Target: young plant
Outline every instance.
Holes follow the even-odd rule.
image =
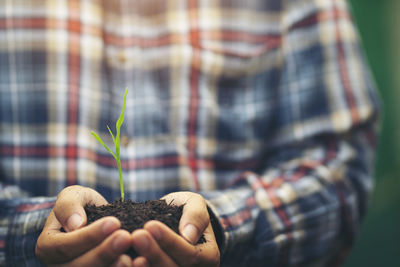
[[[124,120],[124,113],[126,105],[126,96],[128,91],[127,87],[126,90],[124,94],[123,105],[121,113],[116,123],[116,134],[115,138],[112,132],[108,125],[107,126],[108,129],[114,143],[115,147],[115,152],[112,151],[101,139],[98,135],[98,134],[93,131],[91,131],[91,133],[102,146],[113,156],[116,161],[118,166],[120,183],[121,199],[122,203],[124,200],[124,190],[122,172],[121,166],[120,151],[120,129],[122,124]]]

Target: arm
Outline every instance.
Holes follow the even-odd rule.
[[[351,134],[349,138],[329,136],[316,138],[310,145],[302,147],[297,146],[286,148],[284,152],[278,153],[269,159],[268,166],[272,166],[260,174],[248,172],[244,174],[230,191],[209,193],[209,204],[214,212],[219,218],[224,230],[223,263],[230,266],[256,266],[268,263],[272,266],[279,266],[287,264],[305,264],[316,260],[329,261],[345,252],[352,244],[361,220],[365,213],[372,185],[371,177],[372,151],[367,129]]]
[[[87,227],[82,227],[87,221],[82,207],[88,202],[100,204],[107,203],[98,193],[93,190],[78,186],[67,187],[56,197],[29,197],[16,186],[5,186],[0,183],[0,265],[11,266],[43,266],[41,263],[66,266],[86,266],[91,263],[97,266],[109,266],[112,262],[115,266],[118,263],[125,265],[131,260],[122,254],[130,245],[130,235],[125,231],[120,230],[120,223],[116,218],[108,217],[98,221]],[[82,222],[71,222],[69,215],[74,213],[82,213]],[[64,233],[61,228],[68,229]]]
[[[11,266],[36,266],[41,265],[35,256],[35,247],[36,241],[54,204],[56,197],[28,197],[27,193],[22,191],[17,187],[0,184],[0,265]]]

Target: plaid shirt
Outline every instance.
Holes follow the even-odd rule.
[[[108,1],[86,0],[43,1],[0,0],[0,265],[39,265],[34,253],[35,243],[57,194],[68,185],[79,184],[95,189],[111,201],[120,195],[118,171],[112,157],[89,133],[95,130],[109,146],[113,146],[106,126],[115,124],[120,112],[125,88],[129,86],[121,144],[121,151],[126,197],[136,201],[159,198],[170,192],[188,190],[203,194],[222,229],[222,266],[251,266],[324,265],[344,254],[352,243],[366,209],[371,190],[378,103],[374,84],[359,44],[359,38],[344,0],[274,0],[222,1],[184,0]]]

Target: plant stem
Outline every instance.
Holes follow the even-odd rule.
[[[121,199],[122,202],[124,202],[124,189],[123,182],[122,173],[121,164],[120,160],[117,161],[119,173],[120,183]]]

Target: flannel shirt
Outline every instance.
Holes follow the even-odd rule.
[[[372,178],[379,103],[375,88],[347,3],[343,0],[215,0],[176,0],[116,1],[76,0],[43,1],[0,0],[0,265],[19,266],[40,264],[34,254],[34,246],[57,194],[66,186],[77,184],[94,188],[110,202],[120,196],[118,172],[113,158],[89,133],[93,129],[110,147],[114,146],[106,126],[113,128],[121,110],[125,88],[129,87],[124,122],[121,132],[121,153],[126,197],[136,201],[159,198],[170,192],[188,190],[202,194],[219,223],[221,238],[221,266],[245,266],[330,265],[348,251],[365,214],[373,184]]]

